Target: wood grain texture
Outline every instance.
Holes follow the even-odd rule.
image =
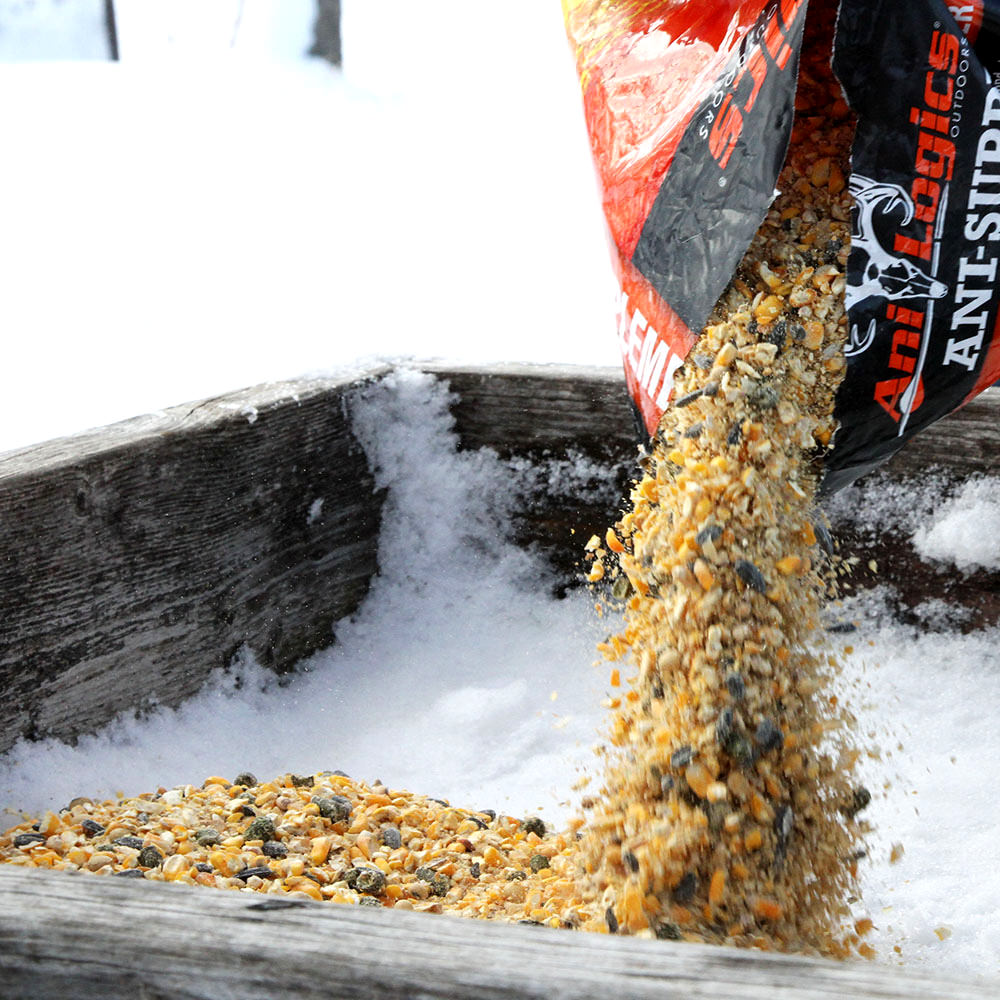
[[[975,981],[858,962],[837,963],[716,947],[672,943],[333,904],[293,901],[276,904],[257,894],[4,867],[0,873],[0,994],[7,1000],[65,1000],[69,997],[99,996],[104,1000],[277,1000],[374,1000],[378,998],[451,998],[455,1000],[603,1000],[620,997],[632,1000],[849,1000],[985,1000],[998,996],[1000,982]]]
[[[612,461],[635,458],[638,440],[621,369],[578,366],[496,364],[487,368],[422,364],[420,368],[447,380],[457,397],[452,408],[462,448],[490,447],[502,454],[538,455],[547,451],[573,448],[587,455]]]
[[[260,386],[0,456],[0,608],[5,624],[0,656],[0,753],[22,735],[73,738],[151,700],[175,706],[199,689],[207,675],[246,644],[270,668],[280,672],[332,641],[334,623],[357,606],[373,573],[381,502],[349,424],[343,401],[356,383],[388,373],[389,367],[337,377]],[[421,364],[452,387],[456,428],[464,448],[491,447],[503,454],[538,457],[575,451],[614,468],[618,490],[605,505],[551,492],[536,498],[515,519],[515,537],[547,554],[562,590],[576,578],[582,541],[616,519],[638,456],[634,426],[620,370],[576,367],[504,365],[487,368]],[[996,471],[1000,452],[1000,390],[993,389],[917,437],[889,466],[894,474],[910,474],[933,462],[959,474]],[[316,500],[324,501],[319,516],[309,517]]]
[[[174,706],[198,690],[212,668],[225,666],[240,647],[248,646],[265,666],[283,672],[304,656],[331,643],[334,623],[357,606],[375,569],[380,504],[364,455],[350,431],[344,400],[358,376],[263,386],[0,456],[0,611],[4,624],[0,656],[0,752],[22,735],[73,738],[151,700]]]
[[[986,390],[963,407],[922,431],[909,441],[905,447],[885,465],[886,471],[895,477],[917,475],[931,467],[939,466],[958,476],[1000,473],[1000,388],[994,387]]]

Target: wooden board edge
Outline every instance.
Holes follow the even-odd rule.
[[[236,419],[253,421],[258,414],[279,406],[304,402],[316,396],[345,391],[389,374],[394,368],[388,364],[260,384],[195,401],[184,403],[103,426],[0,453],[0,484],[10,477],[37,474],[55,467],[76,464],[96,454],[134,446],[147,438],[210,426],[214,423]]]
[[[997,995],[1000,983],[854,961],[840,962],[703,945],[664,942],[355,906],[90,875],[0,867],[0,942],[0,972],[5,1000],[43,1000],[86,995],[97,989],[106,1000],[154,994],[160,1000],[219,1000],[237,995],[246,1000],[284,996],[365,1000],[388,996],[448,997],[457,1000],[509,1000],[550,997],[602,1000],[618,995],[643,1000],[679,1000],[693,996],[755,1000],[811,1000],[815,997],[896,1000],[983,1000]]]

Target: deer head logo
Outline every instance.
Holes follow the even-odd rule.
[[[909,194],[898,185],[879,182],[855,173],[850,179],[850,192],[854,198],[856,209],[852,231],[852,255],[861,254],[861,269],[856,268],[852,259],[845,296],[848,310],[870,298],[881,298],[891,301],[915,298],[939,299],[948,293],[948,286],[930,276],[920,267],[908,259],[891,252],[882,245],[876,229],[876,219],[902,210],[902,214],[893,227],[897,230],[911,221],[914,215],[914,206]],[[876,321],[872,318],[864,334],[860,334],[856,326],[852,324],[850,339],[845,352],[849,356],[862,353],[870,347],[875,337]]]

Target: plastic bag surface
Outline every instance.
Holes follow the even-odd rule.
[[[1000,379],[1000,333],[997,329],[1000,228],[1000,95],[987,68],[1000,66],[1000,2],[980,0],[950,7],[941,0],[843,0],[837,21],[833,65],[858,120],[850,183],[854,201],[847,295],[851,331],[847,375],[837,397],[838,436],[826,459],[825,489],[838,489],[893,455],[909,437]],[[670,398],[673,378],[768,209],[790,137],[798,62],[807,10],[805,0],[706,4],[656,0],[563,0],[567,29],[575,54],[620,290],[618,331],[629,392],[648,432],[653,433]]]

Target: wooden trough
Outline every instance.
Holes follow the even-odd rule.
[[[347,401],[360,385],[390,372],[385,367],[359,373],[262,386],[0,456],[0,590],[4,640],[0,649],[0,753],[21,737],[74,739],[151,700],[173,706],[196,692],[209,674],[245,645],[274,672],[290,671],[299,659],[332,643],[338,621],[358,607],[377,568],[376,549],[382,500],[350,424]],[[0,997],[214,998],[308,997],[682,997],[797,998],[815,997],[980,998],[1000,996],[1000,982],[958,981],[859,963],[835,963],[712,948],[297,901],[276,902],[248,893],[199,891],[156,883],[0,867]],[[534,497],[515,521],[519,540],[544,547],[564,585],[572,587],[581,538],[613,521],[636,457],[633,427],[620,372],[605,369],[505,366],[482,369],[421,365],[449,383],[455,395],[453,411],[462,446],[533,457],[576,449],[614,468],[619,486],[605,505],[557,495]],[[916,439],[890,466],[903,478],[936,464],[963,476],[1000,469],[1000,390],[993,389]],[[953,597],[974,608],[976,625],[1000,619],[999,574],[981,574]],[[896,551],[879,577],[906,594],[935,584],[911,552]]]

